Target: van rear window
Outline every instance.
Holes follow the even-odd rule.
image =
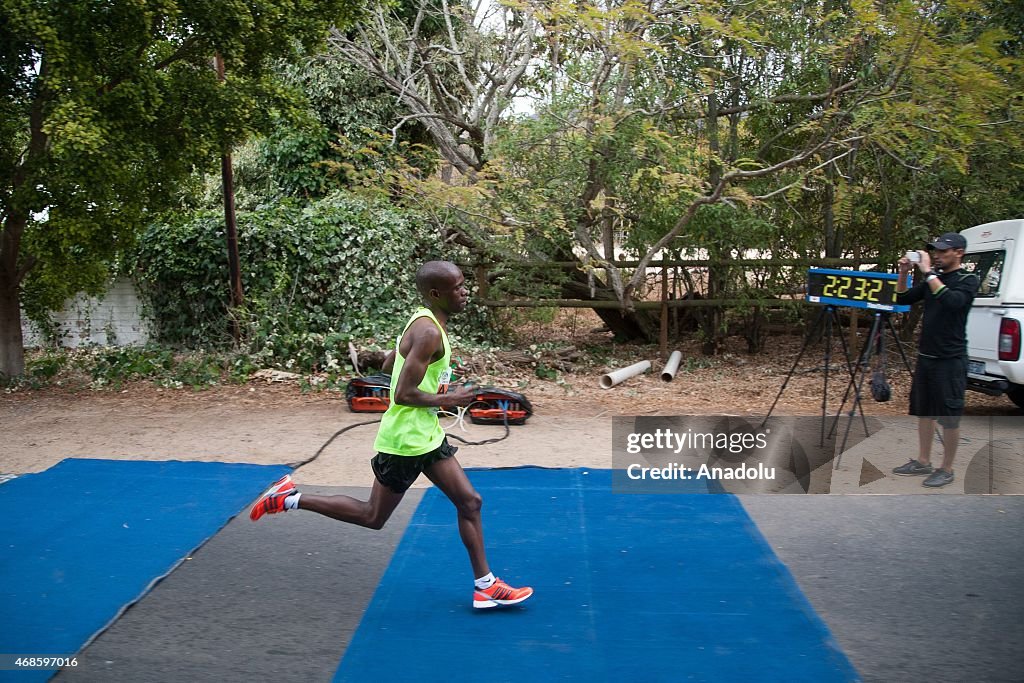
[[[977,297],[994,297],[998,295],[1003,267],[1005,259],[1005,250],[995,250],[965,254],[961,265],[965,272],[972,273],[979,277],[980,285]]]

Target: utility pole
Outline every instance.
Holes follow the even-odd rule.
[[[232,158],[228,148],[222,156],[222,182],[228,255],[231,302],[232,311],[243,304],[243,294],[240,273],[240,261],[239,257],[233,183]],[[225,78],[225,67],[223,59],[219,53],[215,57],[215,66],[219,82],[223,82]],[[240,340],[241,333],[238,318],[232,314],[232,334],[236,345]]]

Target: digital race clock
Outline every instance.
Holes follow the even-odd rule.
[[[911,306],[896,304],[896,290],[898,274],[861,271],[810,268],[808,274],[807,301],[837,306],[854,307],[893,312],[907,312]]]

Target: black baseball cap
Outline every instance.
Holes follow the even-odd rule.
[[[949,232],[943,234],[932,241],[928,242],[928,246],[937,250],[960,249],[966,249],[967,245],[966,239],[960,234],[953,232]]]

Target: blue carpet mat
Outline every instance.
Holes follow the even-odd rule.
[[[267,484],[288,471],[287,467],[198,462],[67,459],[43,473],[21,476],[0,487],[0,654],[45,655],[73,655],[127,605],[145,593],[154,581],[165,575],[263,491]],[[53,671],[0,671],[0,680],[47,680]]]
[[[854,669],[734,495],[612,495],[610,470],[525,470],[469,472],[470,478],[484,497],[484,527],[493,571],[514,585],[532,584],[536,594],[524,604],[506,609],[472,610],[469,562],[458,536],[454,508],[438,490],[430,489],[421,502],[335,675],[335,681],[531,681],[812,681],[816,683],[860,680]]]

